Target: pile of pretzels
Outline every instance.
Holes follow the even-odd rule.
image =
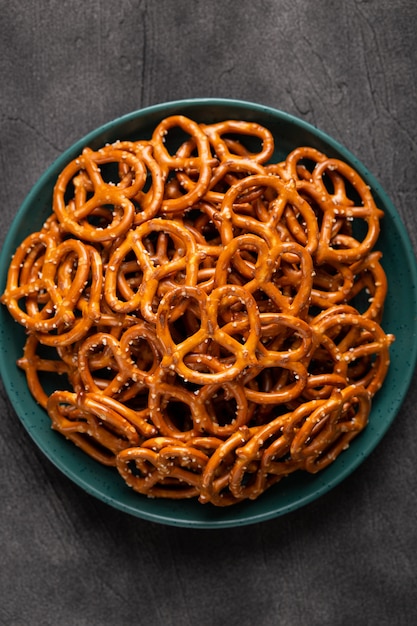
[[[40,230],[29,235],[14,252],[1,301],[16,321],[26,329],[27,337],[18,366],[24,370],[31,393],[48,414],[53,428],[99,462],[116,468],[127,485],[143,495],[158,498],[195,498],[201,502],[224,507],[259,497],[266,489],[294,471],[318,472],[333,462],[368,423],[373,397],[383,385],[389,366],[389,347],[395,338],[381,327],[387,282],[377,245],[382,215],[366,183],[350,165],[310,147],[294,148],[283,161],[274,159],[276,145],[271,131],[257,123],[233,120],[204,125],[180,114],[162,119],[148,139],[115,142],[95,151],[87,147],[57,177],[49,216]],[[50,374],[59,374],[60,388],[47,392]]]

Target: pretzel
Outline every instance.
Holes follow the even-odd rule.
[[[55,213],[61,225],[69,232],[79,239],[86,241],[105,241],[114,239],[125,234],[134,222],[136,210],[132,198],[144,187],[146,180],[146,171],[143,161],[129,151],[104,148],[100,151],[94,153],[90,148],[85,148],[80,156],[69,163],[58,177],[54,190],[53,204]],[[110,162],[127,165],[133,170],[133,182],[129,185],[125,185],[123,180],[116,183],[104,180],[99,166]],[[67,202],[65,196],[72,183],[74,190],[74,197]],[[103,218],[103,223],[98,226],[88,220],[95,216]],[[108,210],[102,210],[112,205],[112,211]],[[91,198],[88,197],[89,193],[93,194]]]
[[[91,393],[77,394],[66,391],[55,391],[48,398],[47,409],[52,423],[52,427],[70,439],[94,458],[108,465],[115,465],[117,453],[126,447],[137,445],[141,440],[140,434],[149,436],[155,433],[155,428],[147,422],[139,412],[135,412],[107,396]]]
[[[51,214],[40,229],[24,239],[12,258],[1,302],[28,334],[19,363],[32,395],[49,416],[52,428],[96,461],[115,468],[126,485],[144,496],[176,499],[191,498],[220,508],[260,497],[269,488],[293,472],[318,473],[334,461],[369,422],[372,400],[386,379],[393,336],[383,330],[382,321],[388,286],[377,244],[382,214],[365,182],[350,165],[307,146],[294,149],[281,161],[274,160],[275,143],[271,131],[254,122],[234,120],[203,124],[175,114],[156,125],[150,139],[119,141],[96,150],[86,147],[58,176],[51,200]]]
[[[201,474],[207,463],[211,449],[215,449],[221,441],[212,437],[194,438],[185,443],[169,437],[157,437],[148,440],[142,447],[133,447],[123,450],[117,457],[117,466],[120,473],[128,485],[138,492],[151,497],[180,499],[197,497],[200,492]]]
[[[190,191],[176,198],[168,198],[162,202],[161,211],[169,214],[183,211],[190,208],[203,196],[209,185],[212,171],[211,164],[213,160],[208,139],[206,135],[197,123],[181,115],[175,115],[163,120],[156,128],[152,136],[152,141],[155,157],[161,165],[165,180],[168,178],[170,172],[177,169],[186,171],[197,169],[198,173],[198,182]],[[166,136],[174,127],[178,127],[190,134],[196,145],[198,156],[188,158],[169,154],[166,145]]]
[[[106,299],[112,310],[128,313],[135,311],[140,308],[143,318],[151,322],[155,322],[154,300],[158,295],[157,290],[166,277],[173,280],[178,276],[184,274],[184,284],[195,285],[196,278],[198,257],[195,248],[195,242],[188,230],[179,223],[155,218],[144,223],[134,230],[130,231],[123,243],[118,247],[110,257],[106,273],[104,290]],[[121,266],[127,256],[134,253],[137,263],[136,273],[141,272],[140,285],[135,284],[135,291],[129,288],[128,283],[124,280],[125,290],[128,294],[127,302],[118,297],[118,287],[120,290],[123,277]],[[172,260],[164,254],[158,258],[159,249],[147,245],[147,240],[156,233],[162,233],[163,242],[169,235],[176,245]]]

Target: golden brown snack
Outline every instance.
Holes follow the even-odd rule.
[[[115,466],[128,486],[149,497],[196,498],[201,502],[223,507],[256,498],[286,475],[296,471],[315,473],[330,464],[367,425],[373,397],[383,384],[389,365],[389,348],[394,338],[380,327],[388,285],[376,246],[382,215],[365,183],[351,166],[307,146],[294,149],[284,161],[273,162],[274,140],[269,130],[257,124],[235,120],[203,125],[179,115],[163,119],[148,141],[120,141],[96,151],[87,148],[62,170],[55,187],[50,216],[40,231],[29,235],[18,248],[10,264],[7,284],[1,300],[15,320],[27,330],[27,339],[19,365],[25,372],[33,397],[49,413],[52,427],[102,464]],[[62,386],[49,393],[45,383],[52,372],[62,377]],[[171,151],[170,134],[177,130],[185,138]],[[356,307],[366,292],[366,303]]]

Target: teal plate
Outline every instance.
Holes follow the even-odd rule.
[[[383,253],[383,265],[389,281],[389,292],[383,320],[384,331],[395,334],[396,340],[391,349],[391,367],[383,387],[374,400],[369,425],[331,465],[316,475],[301,473],[291,475],[270,489],[258,499],[222,509],[194,501],[178,501],[149,499],[134,492],[126,486],[116,470],[102,466],[51,429],[49,417],[34,401],[27,387],[25,376],[14,364],[21,355],[24,342],[24,331],[12,320],[4,306],[0,306],[0,371],[6,391],[17,415],[39,449],[68,477],[87,492],[108,504],[127,513],[151,521],[176,526],[200,528],[220,528],[257,523],[294,511],[328,492],[354,471],[375,448],[397,415],[411,381],[417,359],[416,322],[417,316],[416,279],[417,267],[411,244],[397,211],[375,178],[345,147],[311,125],[288,114],[261,105],[239,101],[219,99],[200,99],[171,102],[154,106],[126,115],[95,130],[68,149],[49,168],[35,185],[21,206],[7,235],[0,257],[0,288],[4,289],[9,261],[19,243],[31,232],[39,229],[50,212],[52,190],[57,176],[66,164],[78,155],[86,145],[96,149],[107,143],[122,139],[148,138],[156,124],[166,116],[181,113],[198,121],[208,123],[232,118],[258,122],[271,130],[276,138],[276,157],[281,159],[292,149],[301,145],[313,146],[331,156],[347,161],[360,173],[372,190],[377,204],[385,212],[378,247]]]

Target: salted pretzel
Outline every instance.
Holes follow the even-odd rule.
[[[40,229],[24,239],[13,256],[1,301],[27,335],[19,363],[35,401],[48,413],[53,429],[100,463],[114,467],[125,484],[144,496],[175,499],[194,498],[201,503],[227,507],[257,497],[292,472],[318,473],[334,461],[369,422],[372,400],[387,376],[392,335],[383,331],[382,320],[388,285],[377,243],[382,215],[369,188],[352,166],[308,146],[295,148],[281,162],[274,158],[275,144],[271,131],[255,122],[232,120],[202,124],[182,115],[172,115],[155,126],[150,139],[120,140],[96,150],[87,147],[63,168],[57,179],[51,200],[51,214]]]

